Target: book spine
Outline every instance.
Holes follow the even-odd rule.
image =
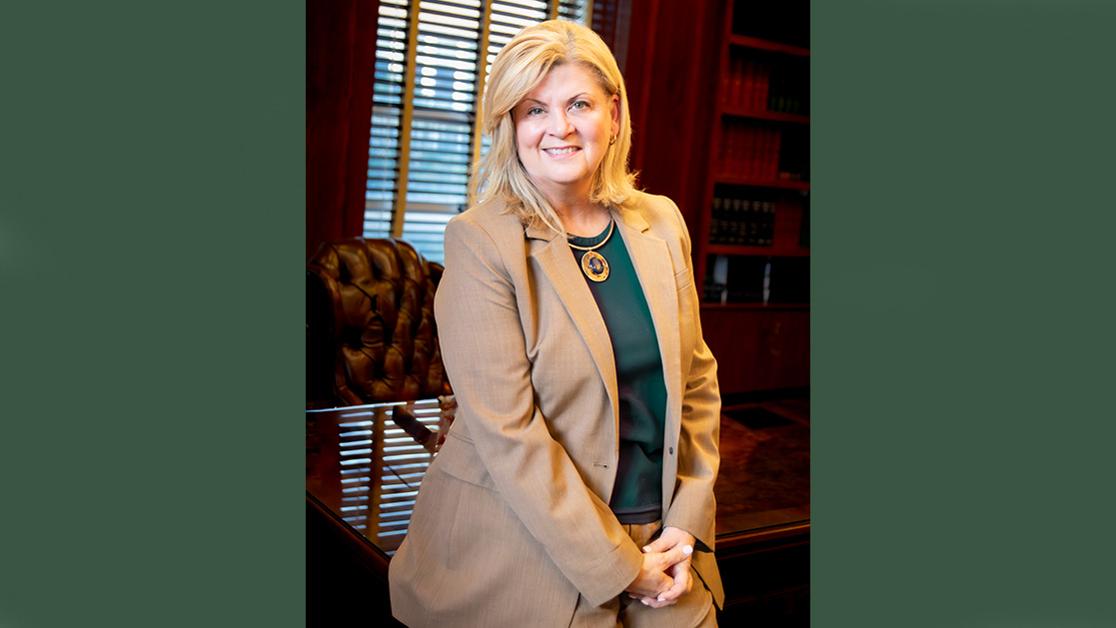
[[[738,96],[737,105],[748,110],[752,110],[751,103],[755,89],[755,66],[753,62],[749,61],[745,61],[741,89]]]
[[[770,67],[765,64],[760,66],[757,84],[755,105],[754,107],[756,111],[766,111],[769,91]]]

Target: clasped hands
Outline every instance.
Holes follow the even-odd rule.
[[[643,547],[643,560],[639,574],[626,590],[630,597],[640,600],[643,604],[655,608],[659,608],[675,604],[681,595],[689,591],[693,585],[690,573],[691,559],[695,538],[690,534],[678,528],[666,527],[658,539]]]

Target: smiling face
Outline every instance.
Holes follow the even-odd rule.
[[[519,158],[534,184],[550,199],[588,198],[593,176],[609,148],[609,139],[619,132],[618,96],[607,94],[591,70],[578,63],[565,63],[551,68],[542,81],[513,110],[516,132],[516,145]]]

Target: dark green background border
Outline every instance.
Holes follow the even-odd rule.
[[[304,3],[284,0],[248,2],[117,2],[5,3],[0,13],[0,62],[4,79],[0,169],[0,296],[2,342],[0,467],[3,531],[0,537],[0,626],[26,628],[53,626],[302,626],[304,621],[303,462]]]
[[[0,61],[5,76],[0,167],[0,248],[3,531],[0,537],[0,626],[303,625],[302,381],[304,5],[272,1],[161,6],[122,2],[3,9],[0,19]],[[816,3],[813,9],[813,227],[814,625],[885,626],[1094,626],[1116,621],[1107,588],[1113,562],[1109,388],[1112,380],[1111,200],[1104,189],[1113,137],[1111,80],[1113,10],[1097,2],[869,2]]]
[[[1112,179],[1114,8],[1097,2],[816,2],[812,8],[812,222],[813,572],[812,609],[818,626],[1095,626],[1116,624],[1110,592],[1116,543],[1113,538],[1111,387],[1113,372],[1113,202],[1106,183]]]

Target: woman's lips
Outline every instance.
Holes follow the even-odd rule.
[[[549,156],[555,159],[563,159],[572,155],[581,150],[579,147],[573,146],[566,146],[568,147],[554,148],[547,148],[542,150]]]

